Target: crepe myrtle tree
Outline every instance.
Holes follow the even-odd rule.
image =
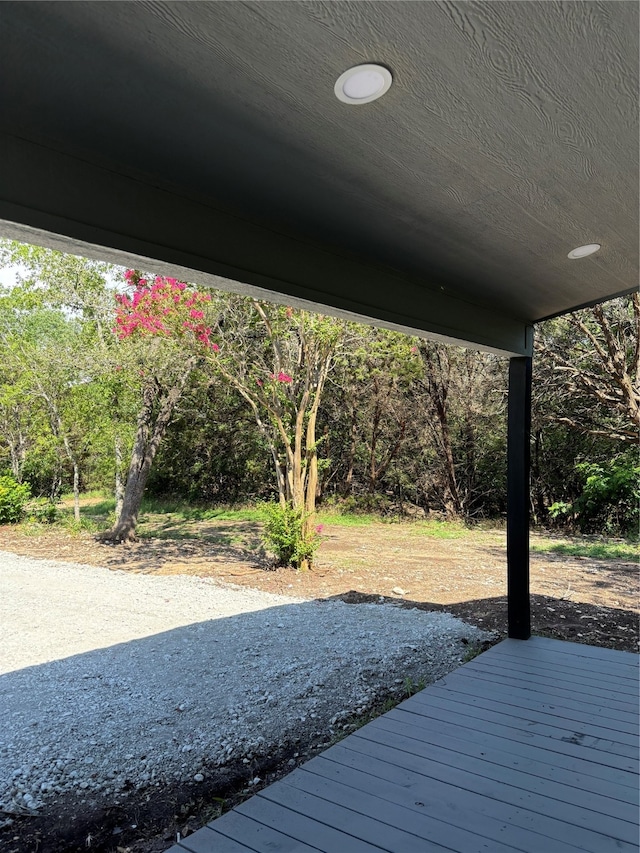
[[[112,528],[101,536],[101,540],[112,543],[135,541],[138,516],[145,488],[156,454],[174,414],[177,405],[195,369],[205,354],[215,354],[220,347],[211,338],[211,326],[207,325],[206,315],[212,296],[173,278],[160,276],[146,277],[138,271],[128,270],[123,274],[130,292],[117,294],[114,331],[123,348],[121,369],[137,370],[140,378],[140,402],[132,451],[122,497],[120,511]]]
[[[310,568],[320,529],[315,520],[319,464],[318,453],[319,440],[316,435],[317,418],[322,396],[336,350],[343,338],[346,324],[328,317],[259,301],[247,297],[231,296],[226,300],[219,318],[219,333],[222,346],[213,363],[216,370],[236,389],[252,410],[257,425],[269,448],[274,467],[279,507],[268,512],[266,539],[272,545],[281,564],[290,564],[302,569]]]

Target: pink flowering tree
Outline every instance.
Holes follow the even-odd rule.
[[[131,457],[114,527],[101,538],[115,544],[134,540],[139,511],[145,487],[158,449],[174,414],[177,405],[194,371],[205,355],[215,353],[219,347],[211,338],[212,328],[207,322],[207,315],[210,311],[211,296],[172,278],[160,276],[146,277],[134,270],[127,270],[124,276],[128,291],[117,295],[114,332],[123,347],[122,360],[127,370],[136,371],[140,380],[141,396]]]
[[[319,532],[315,517],[319,464],[318,447],[320,443],[316,435],[317,418],[323,392],[335,354],[344,333],[345,324],[332,318],[236,296],[226,298],[220,317],[221,349],[213,362],[215,369],[233,385],[251,408],[260,431],[268,446],[273,461],[281,513],[273,525],[289,520],[287,529],[291,532],[291,524],[296,524],[296,547],[280,554],[281,562],[289,562],[300,568],[308,568]]]

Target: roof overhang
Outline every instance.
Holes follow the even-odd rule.
[[[3,33],[3,132],[0,138],[0,231],[6,235],[229,288],[507,354],[530,354],[533,322],[631,291],[637,286],[638,238],[638,4],[562,3],[536,1],[527,3],[388,2],[204,3],[7,2],[0,4],[0,27]],[[380,61],[392,71],[394,84],[380,101],[351,107],[335,99],[333,83],[349,65]],[[601,243],[601,252],[580,262],[567,259],[569,249],[587,242]]]

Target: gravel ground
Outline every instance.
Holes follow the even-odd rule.
[[[387,603],[350,605],[337,601],[305,601],[188,576],[148,576],[83,565],[22,557],[0,551],[0,810],[17,813],[36,810],[68,792],[85,797],[88,805],[122,801],[131,792],[183,781],[197,785],[230,761],[251,760],[303,736],[337,731],[345,717],[365,711],[377,698],[410,678],[430,682],[456,667],[465,653],[465,642],[481,642],[489,635],[447,614],[404,609]]]

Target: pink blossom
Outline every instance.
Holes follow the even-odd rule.
[[[317,534],[321,534],[324,529],[324,525],[320,524],[315,527],[315,531]]]
[[[282,371],[280,371],[277,377],[277,381],[281,382],[282,383],[290,383],[293,381],[291,376],[290,376]]]

